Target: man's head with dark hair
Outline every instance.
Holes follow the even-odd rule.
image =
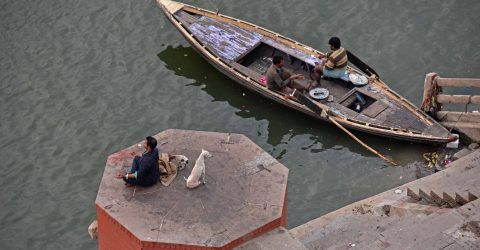
[[[275,55],[272,60],[273,64],[277,66],[279,66],[279,64],[281,64],[284,60],[283,56],[279,55]]]
[[[331,37],[328,42],[329,45],[334,49],[339,49],[341,45],[340,39],[337,37]]]
[[[152,149],[156,148],[157,144],[157,140],[153,137],[152,136],[148,136],[147,138],[146,136],[146,140],[145,142],[146,146],[150,148],[150,150],[154,150]]]

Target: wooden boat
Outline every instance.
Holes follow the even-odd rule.
[[[390,138],[427,143],[445,143],[455,139],[446,129],[407,100],[389,88],[378,76],[376,72],[350,53],[348,71],[369,77],[369,84],[362,86],[357,86],[336,80],[321,80],[321,87],[329,90],[330,98],[320,101],[315,100],[304,95],[296,96],[301,98],[285,98],[284,94],[270,90],[266,87],[264,74],[271,64],[271,58],[275,55],[283,55],[286,60],[285,68],[297,74],[303,74],[307,79],[311,77],[311,71],[321,52],[277,33],[250,23],[214,12],[178,2],[167,0],[157,0],[157,3],[168,19],[180,32],[200,55],[220,71],[235,81],[247,88],[274,101],[282,104],[316,118],[331,122],[332,117],[338,124],[348,128]],[[359,94],[364,98],[364,104],[360,113],[354,107]],[[319,112],[323,110],[328,111],[327,115]]]

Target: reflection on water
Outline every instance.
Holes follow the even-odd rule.
[[[312,133],[315,127],[321,127],[324,133],[334,133],[336,129],[320,121],[315,120],[279,104],[273,102],[261,96],[251,92],[247,89],[236,83],[218,71],[201,57],[192,47],[187,47],[179,46],[175,48],[169,46],[157,55],[165,64],[166,68],[172,70],[177,75],[195,80],[191,85],[197,86],[214,98],[214,101],[225,102],[239,110],[235,114],[244,118],[252,118],[258,121],[263,120],[271,121],[268,124],[268,143],[273,146],[280,144],[282,139],[285,135],[294,136],[298,134]],[[238,96],[239,92],[245,93]]]

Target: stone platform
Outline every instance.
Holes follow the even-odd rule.
[[[130,147],[109,156],[107,162],[96,200],[99,242],[99,249],[231,249],[255,237],[286,224],[286,201],[288,169],[246,137],[242,135],[178,130],[168,130],[154,136],[158,141],[159,153],[180,154],[189,157],[189,165],[183,170],[179,172],[176,178],[168,188],[159,183],[150,188],[132,187],[125,187],[122,180],[115,179],[114,175],[119,172],[124,173],[129,170],[132,160],[130,152],[141,152],[142,148],[135,144]],[[186,189],[184,177],[188,177],[202,148],[209,151],[213,157],[205,159],[207,185],[201,185],[195,189]]]

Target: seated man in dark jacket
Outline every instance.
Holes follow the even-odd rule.
[[[159,181],[160,174],[158,161],[159,157],[158,149],[156,148],[157,142],[155,138],[148,136],[144,143],[145,152],[140,156],[138,153],[132,152],[132,155],[135,156],[133,160],[132,167],[129,173],[125,175],[118,174],[115,178],[123,179],[127,186],[135,185],[142,186],[149,186],[153,185]]]

